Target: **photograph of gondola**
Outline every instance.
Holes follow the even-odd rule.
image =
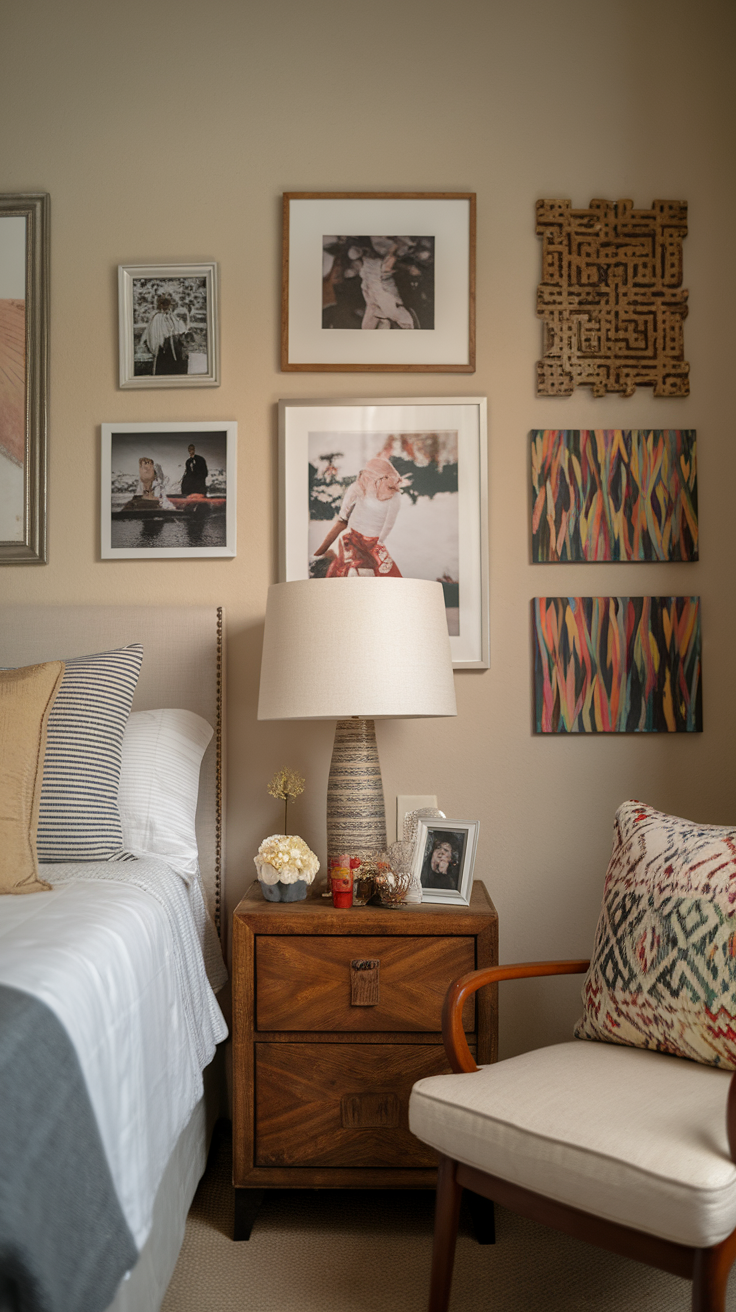
[[[102,558],[146,558],[235,555],[235,516],[237,424],[221,423],[102,425]]]

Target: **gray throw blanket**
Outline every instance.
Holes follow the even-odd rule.
[[[118,1200],[76,1052],[62,1024],[45,1004],[27,993],[0,984],[0,1312],[102,1312],[112,1300],[123,1274],[135,1264],[138,1254]]]

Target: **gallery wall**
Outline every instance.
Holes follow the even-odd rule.
[[[553,6],[538,0],[380,0],[336,6],[324,0],[124,0],[3,0],[4,77],[0,83],[0,189],[51,194],[51,346],[49,452],[49,564],[1,570],[3,599],[47,603],[223,604],[227,618],[227,902],[232,909],[254,875],[253,853],[281,821],[265,785],[280,764],[302,770],[308,788],[293,810],[294,825],[322,858],[325,851],[324,810],[332,724],[257,723],[256,702],[266,591],[278,568],[276,401],[281,398],[482,395],[489,399],[490,670],[456,674],[458,716],[455,720],[382,722],[378,729],[388,815],[398,793],[435,793],[445,813],[482,822],[477,870],[499,908],[502,961],[585,955],[591,948],[616,807],[629,796],[706,823],[736,822],[733,745],[736,735],[733,493],[736,443],[732,413],[734,257],[734,7],[730,0],[560,0]],[[280,206],[284,190],[476,191],[478,367],[474,375],[289,374],[279,372]],[[539,399],[533,386],[542,337],[534,306],[541,261],[533,205],[548,196],[587,206],[592,198],[685,199],[690,229],[684,244],[690,398],[664,401],[642,388],[631,398]],[[532,733],[530,599],[543,594],[698,594],[702,599],[704,726],[703,734],[540,737]],[[697,428],[701,557],[696,564],[531,565],[528,431],[543,428]],[[101,561],[99,547],[99,447],[101,422],[213,420],[239,423],[238,552],[235,560]],[[221,385],[218,389],[120,391],[117,385],[117,265],[206,261],[220,264]],[[578,979],[509,985],[502,999],[501,1051],[508,1053],[568,1037],[577,1012]]]

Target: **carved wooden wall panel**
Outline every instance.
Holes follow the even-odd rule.
[[[590,386],[597,397],[613,391],[630,397],[638,386],[653,386],[655,396],[686,396],[689,392],[689,365],[684,361],[683,322],[688,312],[686,291],[682,289],[682,240],[687,232],[687,203],[682,201],[655,200],[651,209],[635,210],[630,199],[614,203],[594,198],[589,209],[573,210],[570,200],[538,200],[536,232],[543,240],[542,276],[537,295],[537,314],[543,321],[543,358],[537,363],[537,390],[540,395],[571,395],[577,386]]]

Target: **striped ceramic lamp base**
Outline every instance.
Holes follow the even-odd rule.
[[[327,792],[327,832],[328,866],[332,858],[347,853],[354,855],[367,855],[385,850],[387,842],[384,799],[374,723],[373,719],[351,718],[337,722]]]

